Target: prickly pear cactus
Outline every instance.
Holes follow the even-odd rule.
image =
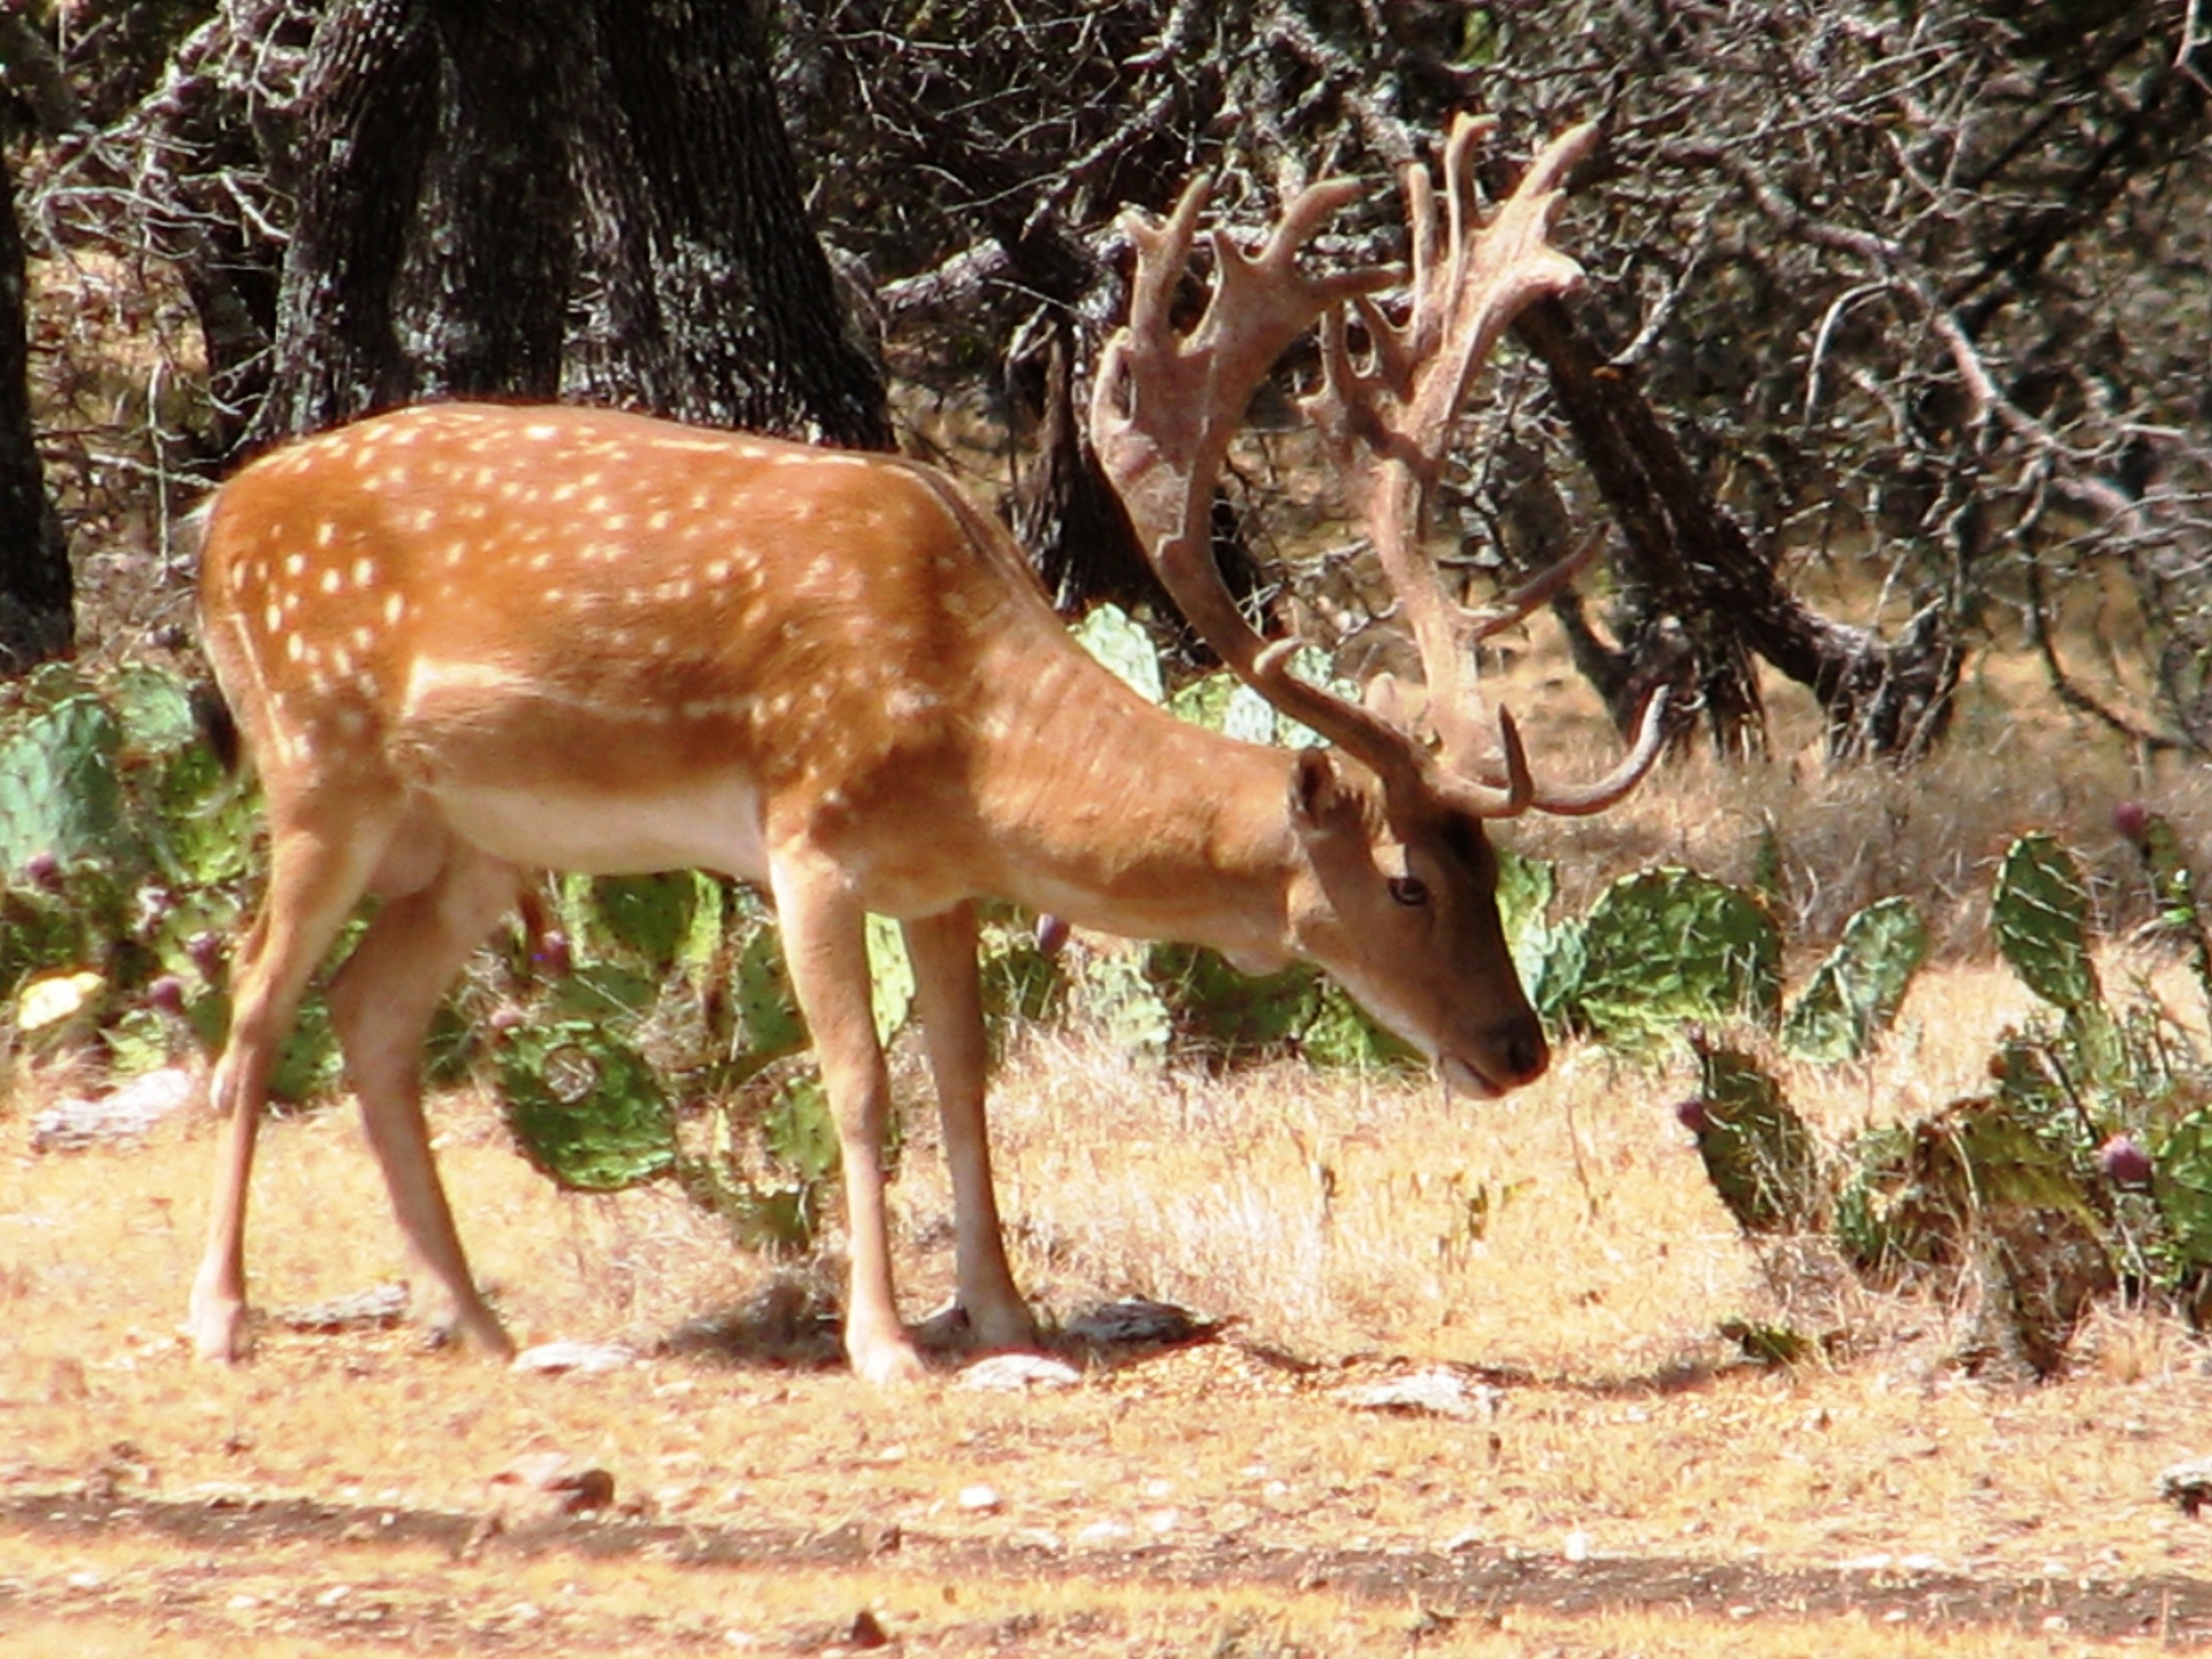
[[[2070,1010],[2101,1004],[2101,994],[2091,946],[2089,895],[2075,859],[2054,836],[2038,832],[2017,839],[2005,855],[1992,901],[1992,922],[2001,953],[2031,990],[2059,1009]]]
[[[1816,969],[1804,993],[1787,1013],[1780,1033],[1786,1048],[1798,1058],[1829,1064],[1863,1057],[1873,1038],[1890,1025],[1926,954],[1929,937],[1917,909],[1908,899],[1894,896],[1867,907],[1850,918],[1835,949]]]
[[[1801,1231],[1822,1208],[1822,1175],[1817,1145],[1810,1129],[1786,1101],[1778,1084],[1748,1055],[1695,1040],[1701,1081],[1699,1097],[1681,1109],[1684,1119],[1695,1133],[1698,1152],[1717,1193],[1746,1233],[1759,1234]]]
[[[561,1186],[575,1190],[605,1192],[633,1186],[671,1171],[678,1153],[672,1115],[654,1069],[638,1052],[590,1021],[566,1021],[512,1031],[500,1053],[497,1072],[499,1091],[511,1133],[534,1166]]]
[[[2180,1270],[2192,1278],[2212,1269],[2212,1110],[2200,1110],[2181,1118],[2169,1129],[2154,1154],[2152,1184],[2154,1200],[2170,1234]]]
[[[1320,975],[1302,964],[1257,978],[1240,973],[1218,953],[1204,948],[1156,943],[1144,950],[1143,973],[1171,1013],[1179,1041],[1220,1057],[1235,1052],[1282,1048],[1303,1031],[1312,1018],[1320,993]]]
[[[116,854],[127,838],[119,763],[123,730],[105,703],[88,690],[61,694],[0,743],[0,872],[18,872],[41,857],[66,862]]]
[[[1673,1034],[1687,1021],[1748,1018],[1770,1027],[1779,1012],[1781,945],[1778,930],[1764,907],[1747,893],[1684,869],[1666,868],[1625,877],[1601,895],[1571,941],[1563,941],[1557,964],[1548,964],[1540,990],[1543,1009],[1609,1041],[1635,1045]]]

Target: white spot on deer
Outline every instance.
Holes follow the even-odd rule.
[[[464,563],[469,550],[469,544],[466,541],[457,540],[447,544],[442,556],[442,562],[448,569],[457,568]]]
[[[589,512],[601,515],[607,513],[611,503],[608,496],[603,492],[592,494],[584,503],[585,510]]]
[[[262,615],[265,631],[273,635],[281,627],[282,613],[276,603],[271,603],[265,607]]]
[[[318,585],[325,595],[335,595],[341,591],[345,582],[344,574],[334,566],[326,568],[321,573]]]
[[[349,649],[342,645],[334,648],[330,654],[332,666],[335,675],[342,678],[352,675],[355,668],[354,659]]]
[[[303,574],[307,565],[304,554],[295,552],[287,556],[284,561],[284,570],[287,576],[296,578]]]
[[[334,545],[337,538],[338,527],[334,521],[326,519],[318,525],[314,538],[318,548],[327,549]]]
[[[580,488],[574,480],[564,480],[550,492],[549,499],[556,503],[566,503],[574,499],[580,491]]]
[[[302,661],[305,654],[305,644],[301,635],[294,634],[288,636],[285,644],[285,653],[288,659],[296,664]]]
[[[710,562],[706,568],[706,573],[709,580],[717,584],[726,582],[731,576],[733,566],[731,561],[726,558],[718,558]]]
[[[401,593],[396,591],[387,595],[383,609],[384,620],[388,626],[397,626],[407,614],[408,603],[406,597]]]
[[[665,508],[652,512],[648,518],[648,529],[657,533],[664,532],[670,528],[674,519],[674,514]],[[611,520],[609,528],[615,527]]]
[[[439,511],[435,507],[425,505],[417,509],[408,516],[408,527],[417,534],[426,534],[436,526],[440,518]]]
[[[541,442],[550,440],[559,435],[560,428],[549,421],[529,424],[524,429],[524,435],[532,440]]]
[[[631,516],[626,514],[609,514],[603,521],[604,529],[611,534],[620,534],[627,532],[632,522]]]
[[[376,572],[373,559],[365,556],[357,558],[353,563],[351,573],[355,585],[365,588],[373,583]]]
[[[373,648],[376,641],[375,630],[371,626],[362,625],[353,629],[350,637],[354,648],[365,653]]]
[[[344,735],[357,738],[364,733],[369,723],[367,714],[357,706],[347,704],[339,710],[335,718],[338,727]]]
[[[529,568],[534,571],[541,572],[549,569],[554,561],[550,552],[540,551],[531,557],[528,562]]]

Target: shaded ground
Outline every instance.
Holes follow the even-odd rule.
[[[495,1512],[343,1504],[236,1491],[174,1499],[79,1488],[14,1494],[0,1501],[0,1531],[64,1561],[78,1548],[131,1563],[109,1573],[78,1571],[54,1586],[0,1576],[0,1632],[35,1609],[57,1617],[158,1614],[163,1625],[216,1639],[248,1627],[414,1647],[506,1633],[509,1640],[588,1637],[590,1630],[543,1628],[555,1613],[517,1618],[512,1566],[518,1562],[641,1563],[688,1576],[863,1568],[964,1586],[999,1579],[1028,1588],[1053,1580],[1218,1593],[1235,1586],[1286,1598],[1328,1591],[1405,1612],[1409,1635],[1525,1610],[1573,1617],[1635,1608],[1724,1624],[1751,1618],[1855,1616],[1928,1632],[1976,1626],[2098,1639],[2147,1637],[2177,1647],[2212,1643],[2212,1581],[2178,1576],[2122,1581],[2016,1579],[1945,1571],[1779,1570],[1679,1559],[1598,1557],[1578,1561],[1474,1546],[1446,1552],[1247,1547],[1221,1538],[1097,1549],[964,1540],[893,1525],[848,1525],[827,1532],[662,1523],[610,1515],[503,1520]],[[896,1628],[858,1617],[777,1632],[775,1644],[800,1650],[895,1640]],[[663,1647],[726,1641],[672,1607],[668,1620],[632,1621],[624,1640]],[[240,1558],[299,1562],[288,1594],[239,1593],[229,1568]],[[995,1624],[965,1632],[978,1645],[995,1645],[1007,1634]],[[934,1632],[948,1650],[967,1646],[956,1627]]]

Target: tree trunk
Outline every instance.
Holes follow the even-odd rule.
[[[414,378],[394,327],[396,298],[438,116],[440,81],[435,36],[416,0],[336,0],[316,30],[302,96],[298,210],[285,261],[274,347],[276,369],[245,446],[249,450],[409,400]]]
[[[590,396],[634,403],[703,423],[809,437],[851,447],[885,449],[893,444],[881,369],[872,350],[849,330],[836,275],[808,219],[801,180],[770,80],[766,42],[753,6],[720,0],[676,0],[651,8],[597,0],[598,86],[575,111],[580,141],[589,321],[578,344],[575,383]]]
[[[0,674],[19,673],[50,657],[65,654],[73,642],[73,579],[61,526],[46,490],[29,408],[25,254],[17,212],[13,180],[4,152],[0,152]]]
[[[609,0],[554,0],[513,8],[463,0],[338,0],[316,31],[303,96],[298,218],[286,260],[272,389],[251,428],[254,446],[424,397],[493,396],[548,400],[565,393],[706,422],[885,448],[890,438],[880,369],[847,334],[830,265],[805,219],[803,194],[766,75],[764,42],[749,6],[693,0],[637,8]]]
[[[1544,364],[1583,458],[1624,533],[1625,569],[1653,617],[1674,618],[1687,640],[1717,747],[1725,755],[1747,756],[1765,748],[1763,712],[1750,659],[1755,651],[1788,678],[1810,687],[1824,711],[1831,754],[1908,757],[1924,751],[1947,730],[1962,654],[1944,614],[1925,609],[1898,641],[1819,616],[1789,593],[1692,472],[1679,446],[1631,379],[1608,365],[1564,303],[1547,299],[1522,312],[1517,334]]]

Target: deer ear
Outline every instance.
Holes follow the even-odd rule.
[[[1288,804],[1294,822],[1304,832],[1319,832],[1330,827],[1330,821],[1339,815],[1346,793],[1343,782],[1326,750],[1319,748],[1306,748],[1296,750]]]

